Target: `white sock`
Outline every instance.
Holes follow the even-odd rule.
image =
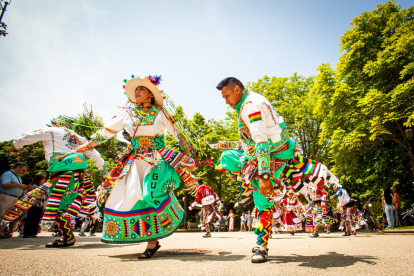
[[[267,246],[264,246],[260,245],[259,248],[260,246],[260,250],[262,250],[266,251],[267,250]]]

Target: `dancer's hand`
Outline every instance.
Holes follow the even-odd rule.
[[[192,172],[195,168],[195,166],[184,166],[188,171]]]
[[[263,179],[259,179],[259,184],[260,192],[263,196],[268,197],[269,195],[273,193],[273,186],[270,179],[265,180]]]
[[[78,153],[79,153],[83,154],[88,151],[87,144],[82,144],[84,145],[81,145],[74,150]]]
[[[79,153],[83,154],[87,152],[88,151],[92,151],[93,149],[96,145],[97,144],[92,141],[86,143],[81,145],[74,150],[78,153]]]

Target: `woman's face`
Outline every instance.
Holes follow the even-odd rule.
[[[153,95],[147,88],[142,86],[138,86],[135,91],[135,97],[136,103],[143,103],[148,100],[149,100],[150,97],[153,97]]]
[[[293,193],[288,193],[288,197],[291,198],[293,197]]]

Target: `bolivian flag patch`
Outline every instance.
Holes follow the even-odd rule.
[[[262,120],[261,116],[261,112],[259,111],[254,113],[253,113],[247,116],[249,116],[250,123],[251,123]]]

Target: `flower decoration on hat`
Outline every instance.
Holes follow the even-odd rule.
[[[158,86],[160,83],[162,79],[161,80],[161,75],[159,76],[154,75],[154,76],[149,75],[149,77],[148,75],[145,79],[149,80],[152,83],[156,86]]]

